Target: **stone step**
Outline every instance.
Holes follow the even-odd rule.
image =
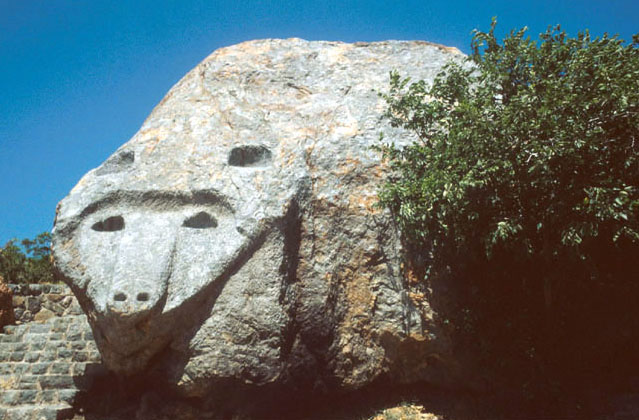
[[[59,420],[71,418],[73,416],[74,412],[71,406],[66,403],[60,403],[56,404],[21,405],[15,406],[5,406],[0,404],[0,420]]]
[[[46,404],[57,404],[62,402],[71,403],[82,391],[67,382],[65,386],[53,389],[13,389],[3,390],[0,394],[0,406],[10,407],[31,404],[35,404],[39,405]]]
[[[0,334],[0,419],[26,419],[58,419],[73,416],[72,405],[78,396],[88,388],[94,378],[106,372],[85,315],[72,315],[48,319],[44,322],[32,322],[4,327]]]
[[[88,343],[84,345],[78,345],[76,349],[70,348],[66,345],[61,344],[56,346],[51,346],[42,350],[34,350],[30,349],[26,351],[18,350],[11,350],[4,348],[0,348],[0,363],[16,364],[21,362],[26,363],[49,362],[51,363],[56,361],[65,362],[97,362],[101,360],[99,353],[93,344]],[[2,371],[0,368],[0,375]]]
[[[79,306],[65,286],[59,285],[32,286],[15,286],[14,301],[22,304],[22,309],[37,316],[47,308],[51,310],[57,304],[65,304],[64,315],[60,316],[53,310],[56,316],[36,321],[24,318],[16,325],[7,326],[0,330],[0,420],[61,419],[73,416],[72,404],[76,401],[78,395],[82,394],[96,377],[106,373],[101,361],[87,317],[81,311]],[[69,299],[73,300],[73,305],[67,305]]]
[[[86,373],[90,376],[101,375],[105,374],[106,370],[102,365],[95,363],[90,364],[84,363],[77,363],[73,364],[63,363],[55,363],[51,364],[43,363],[37,364],[21,364],[17,366],[13,366],[13,372],[0,373],[0,390],[45,389],[53,388],[58,389],[66,384],[70,384],[74,388],[84,389],[87,385]],[[3,369],[5,364],[0,364]]]
[[[71,340],[75,340],[83,338],[86,339],[93,339],[90,328],[87,322],[85,314],[78,316],[66,316],[62,318],[57,318],[51,319],[45,322],[34,322],[18,325],[11,325],[3,327],[3,334],[11,336],[21,336],[27,333],[34,334],[64,333]]]

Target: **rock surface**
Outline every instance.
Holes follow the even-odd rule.
[[[59,317],[69,315],[81,315],[82,311],[76,300],[65,285],[61,284],[9,284],[8,286],[13,293],[13,305],[16,324],[21,324],[33,321],[46,321],[54,316]]]
[[[15,323],[15,318],[13,306],[13,294],[11,289],[4,283],[4,279],[0,275],[0,332],[4,326],[11,325]]]
[[[439,384],[454,380],[445,336],[437,327],[427,291],[411,283],[402,273],[400,241],[387,213],[375,207],[377,190],[384,175],[379,153],[371,149],[383,130],[386,141],[406,142],[408,134],[388,127],[381,115],[386,106],[376,92],[387,89],[390,71],[397,68],[414,79],[432,80],[446,62],[464,57],[457,50],[423,42],[338,43],[291,40],[259,40],[217,50],[183,78],[156,107],[135,136],[96,169],[89,172],[59,205],[53,235],[53,251],[56,265],[87,314],[105,364],[114,371],[129,374],[150,371],[160,372],[187,396],[221,395],[252,387],[287,386],[291,389],[334,390],[356,389],[384,377],[401,383],[423,380]]]

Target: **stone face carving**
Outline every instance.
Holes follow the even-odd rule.
[[[390,42],[349,44],[292,39],[255,41],[217,50],[183,78],[157,106],[136,135],[98,168],[88,173],[58,206],[53,238],[54,262],[87,314],[104,361],[111,370],[129,374],[151,369],[161,371],[187,395],[204,395],[219,384],[321,386],[328,390],[358,388],[384,375],[403,382],[419,380],[442,381],[437,365],[445,359],[446,341],[434,323],[426,291],[412,285],[402,276],[399,239],[387,213],[375,207],[377,189],[384,174],[378,153],[371,149],[383,130],[388,141],[409,141],[408,134],[389,128],[381,117],[385,105],[376,93],[387,88],[389,71],[398,68],[415,79],[431,80],[446,62],[463,58],[459,51],[422,42]]]

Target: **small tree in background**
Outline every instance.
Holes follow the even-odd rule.
[[[23,239],[18,246],[18,241],[13,239],[6,243],[4,247],[0,248],[0,274],[7,283],[50,283],[54,281],[53,266],[51,259],[51,236],[49,232],[44,232],[32,239]]]
[[[538,42],[526,36],[526,29],[511,31],[501,44],[494,35],[495,19],[489,32],[474,31],[471,54],[463,65],[449,64],[431,85],[423,81],[413,83],[392,72],[390,92],[384,95],[391,123],[416,133],[418,140],[403,149],[387,143],[380,147],[390,166],[390,176],[380,192],[380,202],[391,210],[410,249],[428,264],[431,276],[440,276],[445,271],[463,279],[468,298],[457,319],[458,327],[481,334],[488,357],[505,356],[501,366],[534,382],[539,377],[553,378],[551,371],[566,367],[566,378],[590,363],[592,370],[602,374],[616,354],[637,351],[638,314],[635,308],[639,294],[636,258],[639,240],[639,35],[629,45],[615,36],[591,37],[587,31],[570,38],[558,26],[540,35]]]

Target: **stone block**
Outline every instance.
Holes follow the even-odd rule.
[[[36,390],[22,390],[19,392],[18,399],[18,404],[32,404],[36,402],[37,392]]]
[[[38,403],[43,404],[49,404],[56,403],[58,400],[57,390],[53,389],[44,389],[39,393],[38,398]]]
[[[18,404],[19,399],[20,395],[20,391],[11,389],[9,390],[5,390],[1,393],[0,394],[0,404],[7,405],[14,405]]]
[[[60,315],[53,311],[45,307],[44,306],[34,317],[34,321],[39,322],[44,322],[54,317]]]
[[[102,361],[102,357],[100,353],[96,350],[97,351],[92,351],[88,352],[88,361],[93,362],[100,362]]]
[[[75,300],[72,296],[66,296],[61,302],[61,306],[65,307],[63,308],[68,308],[72,305],[74,304]]]
[[[45,323],[41,323],[43,324],[35,324],[31,325],[29,331],[30,333],[41,334],[49,333],[50,332],[52,327],[51,324]]]
[[[65,316],[68,315],[82,315],[83,313],[82,309],[81,308],[78,304],[74,302],[67,308],[64,314]]]
[[[23,321],[23,319],[25,315],[25,309],[22,307],[18,307],[14,309],[14,313],[16,321],[16,322],[21,321]]]
[[[65,285],[61,284],[49,284],[49,289],[47,293],[54,294],[61,294],[70,293],[70,290]]]
[[[73,351],[72,360],[74,362],[87,362],[89,359],[89,353],[85,351]]]
[[[56,340],[65,340],[66,338],[64,334],[60,333],[51,333],[49,336],[49,340],[53,341]]]
[[[14,325],[6,325],[8,326],[4,326],[3,330],[4,334],[14,334],[16,330],[17,327]]]
[[[15,363],[14,366],[13,370],[14,374],[19,375],[20,375],[28,371],[30,366],[28,363]]]
[[[76,389],[62,389],[58,391],[58,397],[60,401],[72,404],[79,393],[80,391]]]
[[[25,310],[20,317],[20,321],[23,323],[27,323],[33,321],[34,314],[30,311],[29,310]]]
[[[3,420],[30,420],[35,418],[39,420],[41,419],[36,416],[37,408],[30,406],[23,406],[19,407],[15,407],[7,408],[5,416]]]
[[[38,386],[38,381],[39,375],[29,374],[24,374],[20,375],[18,385],[14,388],[24,390],[37,390],[39,385]]]
[[[16,344],[18,343],[13,342],[6,342],[4,339],[11,338],[8,336],[0,336],[0,339],[3,339],[3,341],[4,342],[0,342],[0,353],[10,354],[14,351],[15,345]]]
[[[82,333],[86,330],[87,326],[84,323],[74,322],[70,324],[68,332],[74,334],[78,333]]]
[[[36,284],[29,284],[28,286],[27,284],[27,289],[26,293],[27,293],[34,296],[38,296],[42,294],[46,287],[46,285]]]
[[[25,353],[26,352],[20,351],[16,351],[12,352],[9,358],[10,361],[15,362],[19,362],[23,360]]]
[[[62,316],[62,315],[66,309],[59,304],[59,303],[49,301],[45,301],[42,303],[42,307],[48,309],[54,313],[58,316]]]
[[[69,360],[71,359],[73,354],[73,350],[66,348],[61,348],[57,350],[58,360]]]
[[[83,332],[82,331],[72,330],[71,331],[71,327],[67,333],[67,339],[70,341],[74,341],[81,340]]]
[[[19,343],[15,343],[13,346],[13,351],[17,351],[22,352],[26,351],[28,348],[28,343],[20,342]]]
[[[19,335],[13,334],[7,334],[5,335],[1,335],[0,338],[0,342],[3,343],[13,343],[18,342],[23,338]]]
[[[30,351],[26,353],[24,358],[24,362],[29,363],[34,363],[38,361],[40,357],[40,352],[36,351]]]
[[[71,363],[57,362],[52,364],[50,368],[50,372],[51,374],[60,375],[66,375],[70,374]]]
[[[0,375],[12,375],[13,373],[13,369],[14,363],[8,362],[3,362],[5,363],[0,363]]]
[[[32,364],[31,365],[31,370],[32,374],[37,375],[42,375],[46,374],[50,365],[50,363],[34,363]]]
[[[66,318],[56,318],[56,319],[52,321],[52,332],[60,333],[64,333],[68,329],[69,323],[69,319],[65,317]]]
[[[35,333],[29,332],[24,334],[23,339],[24,342],[31,344],[31,346],[35,343],[43,343],[43,344],[47,342],[49,338],[47,334]]]
[[[9,374],[0,374],[0,390],[7,390],[14,389],[14,391],[17,387],[19,382],[19,378],[15,375]]]
[[[43,350],[40,357],[40,361],[43,362],[51,361],[55,361],[57,356],[57,352],[58,351],[54,350],[44,349],[46,350]]]
[[[87,345],[86,341],[80,340],[76,340],[78,341],[70,341],[70,343],[69,344],[71,349],[76,350],[85,350],[87,346]],[[69,340],[71,340],[70,337]]]
[[[20,307],[25,308],[25,300],[26,300],[24,296],[16,295],[14,295],[12,299],[12,303],[14,307],[15,308]]]
[[[51,294],[47,295],[47,300],[51,302],[59,302],[65,298],[65,295],[58,293],[49,293]]]
[[[69,347],[69,342],[61,340],[50,340],[52,341],[48,341],[45,345],[45,350],[52,350],[65,349]]]
[[[46,341],[36,342],[37,341],[32,341],[30,345],[30,350],[35,351],[39,351],[43,350],[46,344]],[[29,341],[31,340],[26,340]]]
[[[82,376],[85,374],[86,370],[87,363],[81,362],[73,362],[71,365],[71,372],[73,376]]]
[[[74,378],[69,375],[46,375],[40,377],[39,382],[42,389],[62,389],[75,387]]]
[[[26,299],[26,309],[32,313],[33,314],[35,314],[40,311],[41,307],[41,303],[40,299],[36,297],[28,296]]]

